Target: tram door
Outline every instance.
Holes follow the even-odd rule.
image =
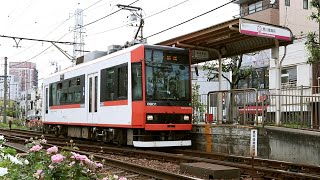
[[[88,101],[87,99],[88,105],[88,123],[93,123],[97,122],[97,112],[98,94],[98,73],[88,74]]]

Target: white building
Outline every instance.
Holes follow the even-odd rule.
[[[18,76],[10,75],[7,78],[7,88],[8,86],[7,95],[7,100],[17,101],[20,95],[20,78]],[[0,77],[0,100],[3,100],[4,98],[4,77]]]
[[[21,117],[36,116],[41,116],[42,103],[41,96],[41,90],[34,88],[35,89],[30,89],[26,91],[22,91],[20,96],[19,99],[21,113]],[[24,113],[27,111],[27,114]]]

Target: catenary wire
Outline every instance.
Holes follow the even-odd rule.
[[[153,34],[146,37],[144,38],[149,38],[162,33],[177,27],[191,21],[200,17],[207,14],[219,9],[223,7],[236,1],[237,0],[233,0],[229,1],[229,2],[215,8],[199,15],[187,20],[175,25],[163,30]]]

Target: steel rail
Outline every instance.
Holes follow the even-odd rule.
[[[260,177],[262,176],[267,177],[279,178],[284,177],[299,178],[306,179],[304,178],[315,179],[320,179],[320,177],[316,174],[296,172],[291,172],[289,171],[276,169],[268,167],[256,166],[252,166],[252,164],[241,164],[232,162],[228,162],[220,160],[210,159],[200,157],[196,157],[185,155],[179,155],[170,153],[151,151],[146,151],[130,149],[125,149],[121,148],[92,145],[78,144],[76,146],[80,148],[87,149],[92,152],[96,149],[96,152],[102,151],[109,151],[110,153],[114,153],[119,154],[119,152],[125,154],[129,154],[129,153],[133,154],[135,153],[140,155],[144,155],[148,157],[156,157],[156,159],[161,159],[169,161],[175,160],[181,162],[205,162],[215,164],[240,168],[240,169],[248,174],[254,174]],[[53,144],[63,145],[63,143],[59,142],[53,142]],[[230,156],[231,159],[237,156]],[[263,161],[267,162],[270,161],[266,159]],[[275,162],[273,159],[271,162]],[[263,162],[262,165],[266,165]],[[82,153],[84,152],[78,151]],[[99,156],[101,155],[96,155]]]

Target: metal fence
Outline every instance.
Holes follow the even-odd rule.
[[[265,102],[266,106],[268,107],[266,113],[263,117],[265,121],[264,120],[264,124],[269,125],[276,125],[276,113],[277,111],[276,104],[280,104],[280,126],[296,128],[306,128],[319,129],[320,115],[320,94],[314,92],[319,92],[320,87],[316,86],[311,87],[301,86],[299,87],[295,87],[285,88],[281,89],[280,94],[276,94],[276,90],[269,90],[268,101]]]
[[[209,92],[208,94],[195,97],[197,103],[193,103],[193,119],[194,123],[238,124],[247,125],[277,125],[295,128],[306,128],[319,129],[320,121],[320,96],[319,92],[320,87],[308,87],[303,86],[299,87],[282,88],[280,92],[273,89],[240,89],[221,91],[217,91]]]

